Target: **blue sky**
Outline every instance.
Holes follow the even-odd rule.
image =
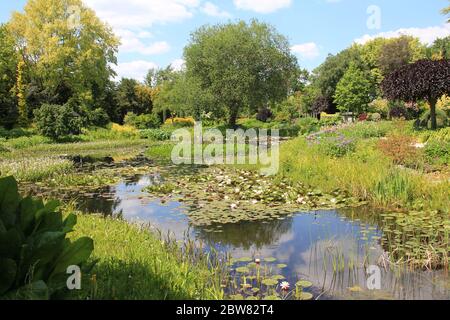
[[[446,0],[219,0],[83,0],[85,4],[94,9],[99,17],[108,22],[122,39],[117,70],[120,75],[141,79],[150,67],[164,67],[171,64],[175,67],[181,67],[183,48],[187,43],[191,32],[202,25],[241,19],[248,20],[255,18],[273,25],[288,38],[301,66],[311,70],[323,62],[328,53],[336,53],[352,44],[354,41],[363,42],[375,36],[393,37],[402,33],[418,36],[426,43],[432,42],[435,38],[450,35],[450,25],[445,23],[446,19],[439,11],[450,3]],[[0,21],[4,22],[8,20],[13,10],[22,10],[26,0],[4,1],[0,2]]]

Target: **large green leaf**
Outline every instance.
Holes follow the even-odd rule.
[[[22,242],[22,238],[20,232],[14,228],[4,232],[0,232],[0,258],[8,258],[17,259],[20,249]]]
[[[31,197],[26,197],[28,198],[23,199],[20,204],[20,222],[22,231],[26,234],[32,230],[30,230],[32,226],[35,219],[35,215],[36,209],[35,204],[32,199]]]
[[[76,242],[66,244],[65,248],[59,258],[58,257],[52,276],[62,272],[66,272],[67,267],[71,265],[79,265],[83,262],[87,260],[90,256],[94,248],[93,240],[87,237],[83,237],[75,241]]]
[[[17,271],[17,266],[14,260],[10,259],[8,259],[0,258],[0,296],[7,292],[11,287],[14,283]]]
[[[16,211],[19,205],[20,199],[18,192],[18,188],[16,180],[12,177],[0,178],[0,218],[7,229],[13,226],[16,220]]]
[[[74,214],[70,214],[64,221],[64,225],[63,232],[69,233],[73,231],[73,229],[77,222],[77,216]]]
[[[14,291],[9,293],[6,295],[1,297],[2,299],[19,300],[49,300],[49,291],[47,286],[45,282],[40,280],[24,286]]]

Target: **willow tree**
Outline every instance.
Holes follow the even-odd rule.
[[[293,78],[298,67],[296,59],[291,53],[289,42],[271,26],[254,20],[249,24],[241,22],[202,27],[191,35],[191,40],[184,53],[188,77],[194,78],[194,82],[200,84],[200,89],[213,98],[219,111],[226,108],[230,126],[235,126],[237,118],[244,109],[254,112],[272,102],[280,102],[286,98]]]
[[[15,12],[7,26],[15,41],[15,45],[24,63],[24,83],[34,88],[29,92],[44,92],[45,99],[38,99],[37,106],[44,102],[63,104],[73,98],[80,102],[88,104],[94,104],[96,99],[101,96],[110,78],[114,73],[111,65],[117,63],[116,58],[119,42],[114,35],[111,28],[105,24],[96,16],[95,12],[84,5],[82,0],[29,0],[25,6],[23,13]]]
[[[422,100],[427,100],[430,106],[431,126],[433,130],[437,129],[436,106],[438,100],[444,95],[450,94],[450,60],[446,59],[436,61],[432,60],[420,60],[415,63],[407,65],[397,70],[386,76],[382,83],[382,89],[385,97],[390,100],[401,100],[407,102],[416,102]]]

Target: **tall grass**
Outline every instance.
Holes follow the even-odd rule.
[[[296,181],[300,181],[309,185],[318,187],[327,192],[337,189],[343,189],[355,196],[381,206],[421,207],[425,209],[439,209],[449,212],[449,182],[445,181],[438,183],[430,181],[418,172],[396,166],[376,149],[376,142],[369,140],[360,141],[355,152],[340,158],[330,157],[315,146],[311,146],[303,137],[282,144],[280,159],[281,175]]]
[[[223,299],[223,292],[217,279],[218,274],[208,268],[208,259],[196,257],[188,252],[181,254],[181,248],[172,242],[163,240],[154,233],[150,232],[147,228],[136,225],[131,225],[124,221],[103,218],[98,216],[79,215],[75,232],[72,237],[87,236],[93,238],[95,245],[92,259],[99,259],[89,277],[85,277],[81,292],[75,294],[74,298],[82,299],[153,300]]]
[[[44,158],[27,158],[7,160],[0,160],[0,177],[13,176],[19,181],[36,182],[42,181],[49,178],[72,172],[73,168],[73,163],[72,161],[56,158],[46,157]]]

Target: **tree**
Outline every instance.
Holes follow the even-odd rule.
[[[450,14],[450,6],[447,7],[442,10],[442,12],[445,16],[446,15]],[[449,23],[450,23],[450,18],[446,21]]]
[[[337,106],[333,103],[337,85],[347,70],[351,63],[361,66],[362,62],[361,62],[359,50],[355,45],[349,48],[344,50],[336,55],[329,55],[323,64],[314,70],[313,74],[313,85],[319,89],[319,94],[311,101],[314,101],[319,95],[328,100],[330,103],[327,108],[331,113],[335,112]]]
[[[386,98],[392,100],[402,100],[408,102],[417,102],[425,98],[430,105],[431,126],[434,131],[437,127],[436,110],[436,104],[439,98],[446,94],[450,94],[450,60],[444,59],[436,61],[423,59],[413,64],[410,64],[399,69],[388,75],[384,80],[382,84],[382,89]]]
[[[413,37],[407,36],[400,36],[402,37],[387,40],[382,47],[379,57],[379,66],[384,76],[409,63],[417,61],[419,59],[424,57],[424,47],[420,43],[418,39]]]
[[[337,104],[339,110],[343,112],[353,112],[359,114],[367,110],[368,104],[372,101],[374,97],[372,89],[372,85],[368,78],[367,74],[358,68],[355,64],[351,64],[349,68],[339,82],[336,88],[336,93],[333,101]]]
[[[151,114],[153,107],[153,89],[146,86],[133,79],[123,78],[118,85],[116,91],[116,96],[115,100],[117,104],[117,114],[119,122],[122,123],[126,114],[131,112],[137,115],[146,114]]]
[[[39,132],[43,135],[56,140],[68,135],[79,135],[83,126],[83,121],[79,114],[68,104],[62,106],[58,105],[49,105],[45,104],[34,111],[36,125]]]
[[[429,47],[427,49],[427,58],[430,59],[435,60],[446,59],[450,59],[450,36],[448,36],[444,38],[439,38],[435,40],[433,44]]]
[[[5,25],[0,25],[0,126],[3,126],[9,129],[13,127],[16,122],[18,117],[17,104],[17,97],[15,93],[17,60],[17,55],[14,49],[14,43]]]
[[[43,102],[64,104],[71,99],[75,100],[81,104],[94,105],[106,86],[109,79],[114,73],[111,65],[117,63],[116,58],[119,43],[111,29],[97,18],[94,11],[86,7],[81,0],[29,0],[25,6],[24,13],[14,12],[8,27],[12,34],[19,52],[25,64],[24,71],[27,84],[34,87],[28,90],[32,93],[38,93],[38,97],[30,97],[41,101],[34,102],[39,106]]]
[[[244,108],[251,110],[255,112],[262,106],[281,101],[287,97],[292,78],[297,66],[296,58],[291,54],[289,43],[285,37],[281,35],[271,26],[255,20],[248,24],[242,21],[228,24],[202,27],[192,34],[190,42],[184,53],[188,78],[194,78],[193,83],[197,83],[206,94],[214,98],[216,104],[219,109],[226,108],[228,115],[229,126],[235,126],[237,118]]]

